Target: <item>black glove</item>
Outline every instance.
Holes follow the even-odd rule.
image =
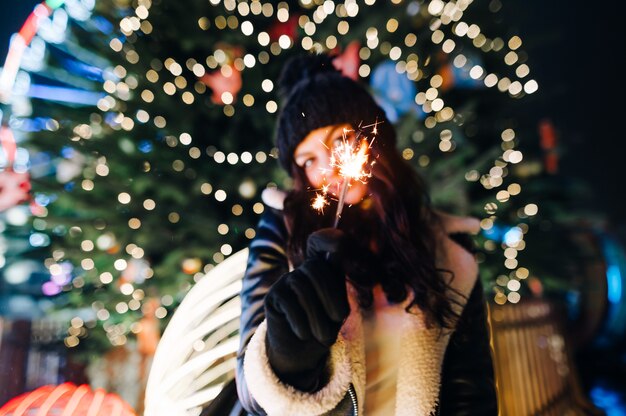
[[[327,360],[330,348],[336,341],[340,328],[350,312],[345,283],[345,274],[340,264],[342,245],[345,240],[343,231],[328,228],[316,231],[310,235],[307,241],[307,259],[296,269],[283,275],[271,288],[265,298],[265,309],[267,325],[266,347],[271,366],[281,380],[303,391],[316,391],[323,385]]]

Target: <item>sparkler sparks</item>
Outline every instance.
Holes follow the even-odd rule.
[[[330,204],[326,198],[326,193],[320,194],[321,193],[316,193],[316,197],[313,199],[312,206],[314,209],[322,213],[325,206]]]
[[[337,227],[345,201],[345,198],[351,181],[359,181],[364,184],[371,175],[371,170],[366,168],[369,156],[368,151],[372,144],[374,139],[369,143],[366,137],[361,137],[363,131],[360,126],[353,142],[346,137],[353,130],[343,129],[342,142],[335,146],[332,150],[330,161],[330,167],[337,170],[338,174],[342,179],[340,182],[334,185],[340,186],[338,206],[333,227]],[[328,190],[332,184],[327,184],[322,187],[321,194],[318,192],[312,202],[312,207],[318,211],[323,213],[324,207],[329,204],[327,198]],[[377,134],[377,126],[378,122],[373,124],[372,132],[374,136]],[[374,165],[373,161],[370,165],[370,167]]]
[[[352,180],[357,180],[363,182],[372,175],[364,169],[368,159],[367,150],[370,148],[366,139],[361,139],[359,143],[352,145],[344,138],[343,142],[336,147],[333,152],[330,163],[331,167],[337,168],[340,176],[344,178],[344,182]]]

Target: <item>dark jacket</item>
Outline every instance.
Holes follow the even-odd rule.
[[[435,413],[439,415],[497,415],[497,403],[489,335],[486,318],[486,308],[482,286],[478,278],[461,316],[456,329],[450,338],[445,353],[441,370],[441,386],[439,392],[439,405]],[[244,367],[243,362],[247,347],[257,328],[264,320],[264,298],[273,283],[288,271],[288,262],[285,250],[287,234],[281,211],[267,207],[256,230],[257,234],[249,247],[250,251],[241,293],[242,309],[240,331],[241,340],[238,354],[236,380],[239,399],[244,409],[251,414],[260,415],[266,414],[250,393],[244,377]],[[357,414],[353,406],[355,392],[351,384],[342,401],[328,414],[347,415]]]

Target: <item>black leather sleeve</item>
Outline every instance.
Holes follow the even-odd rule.
[[[246,348],[257,327],[265,319],[264,299],[271,286],[289,269],[287,257],[285,250],[287,233],[281,212],[267,206],[256,229],[256,235],[249,247],[249,253],[246,270],[242,283],[241,299],[242,307],[240,322],[240,346],[238,351],[236,376],[237,392],[240,401],[244,409],[251,414],[258,415],[265,415],[265,412],[251,396],[245,381],[243,370],[243,361]]]
[[[482,283],[478,278],[460,318],[455,331],[451,337],[444,360],[442,372],[442,383],[440,395],[439,415],[471,416],[498,416],[498,409],[489,332],[486,315],[486,306]],[[459,236],[450,235],[453,239],[470,251],[474,251],[467,237],[461,243]]]

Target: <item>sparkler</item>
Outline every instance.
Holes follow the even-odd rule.
[[[365,183],[371,175],[371,171],[367,170],[366,167],[368,160],[368,151],[373,141],[369,142],[366,137],[361,138],[363,130],[360,126],[356,134],[354,142],[349,141],[346,135],[350,130],[344,129],[341,143],[332,149],[330,164],[331,168],[337,169],[339,175],[342,179],[341,184],[337,183],[338,188],[340,184],[338,195],[338,203],[333,228],[337,228],[345,202],[345,198],[351,181],[358,181]],[[317,193],[312,203],[312,207],[318,211],[323,212],[324,207],[329,204],[326,197],[330,185],[325,185],[322,189],[322,193]],[[373,126],[372,132],[375,136],[377,132],[377,121]]]
[[[312,203],[312,207],[318,211],[322,212],[323,214],[323,210],[326,205],[330,205],[326,198],[325,194],[316,193],[316,197],[314,199]]]

